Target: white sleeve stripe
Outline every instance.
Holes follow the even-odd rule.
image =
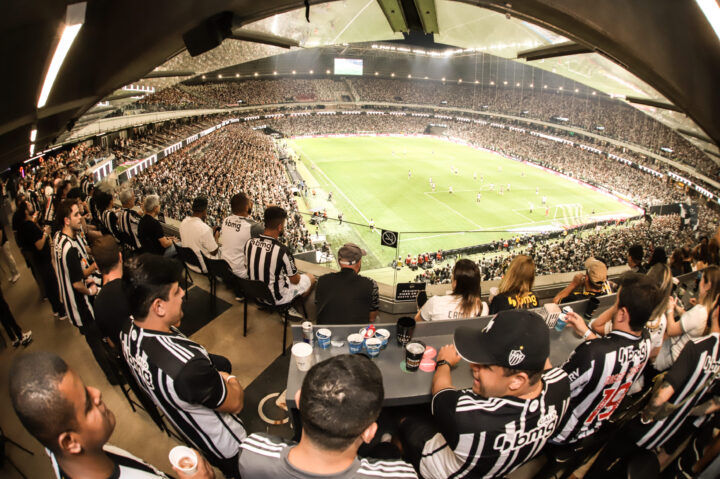
[[[251,435],[246,438],[244,442],[246,444],[252,444],[258,448],[262,448],[271,451],[280,451],[288,445],[284,444],[275,444],[263,438],[257,436]]]
[[[246,449],[250,451],[264,456],[276,458],[280,458],[281,454],[278,452],[272,452],[254,447],[248,444],[247,440],[241,444],[240,448]]]

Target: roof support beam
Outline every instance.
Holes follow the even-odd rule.
[[[593,50],[582,45],[572,42],[563,42],[565,43],[554,44],[526,50],[517,53],[517,58],[532,61],[550,58],[587,53],[592,53]]]

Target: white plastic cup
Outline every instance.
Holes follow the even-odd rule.
[[[330,330],[326,328],[322,328],[317,330],[316,334],[318,345],[321,349],[326,349],[330,348],[331,338],[332,334]]]
[[[297,366],[300,371],[307,371],[311,368],[312,364],[312,356],[313,350],[312,346],[307,343],[302,342],[294,344],[291,349],[291,353],[295,360]]]
[[[174,467],[186,474],[191,475],[195,474],[197,472],[198,464],[198,458],[195,452],[191,449],[185,446],[177,446],[169,451],[169,460]]]
[[[376,337],[372,337],[374,338],[369,338],[365,340],[366,349],[368,354],[371,358],[377,357],[379,355],[382,344],[382,340]]]
[[[377,329],[375,333],[375,338],[381,339],[382,343],[381,348],[384,349],[386,348],[390,334],[389,330],[385,329]]]
[[[349,347],[349,352],[352,354],[356,354],[361,352],[364,340],[363,335],[355,333],[349,335],[347,339]]]

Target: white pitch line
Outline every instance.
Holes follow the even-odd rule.
[[[314,169],[320,172],[330,184],[332,184],[335,190],[340,193],[347,202],[361,215],[364,220],[368,223],[370,222],[368,218],[364,215],[343,191],[326,175],[323,170],[319,168],[309,155],[305,154],[303,149],[295,142],[294,146],[299,149],[308,161],[314,165]],[[375,230],[376,233],[380,234],[376,228]]]
[[[459,235],[463,235],[466,233],[464,232],[454,232],[450,233],[444,233],[426,236],[409,238],[410,239],[402,239],[402,243],[411,241],[428,239],[438,237],[448,236]]]
[[[482,229],[482,227],[470,219],[453,208],[445,203],[434,197],[431,194],[425,193],[424,194],[436,201],[440,203],[447,208],[452,212],[464,219],[474,226],[479,229]]]

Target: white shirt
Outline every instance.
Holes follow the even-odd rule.
[[[664,339],[664,335],[667,327],[667,320],[664,313],[658,318],[658,322],[657,327],[652,329],[646,326],[650,335],[651,342],[651,346],[653,350],[656,348],[661,347]]]
[[[697,338],[703,335],[707,325],[708,313],[706,307],[700,304],[698,304],[684,313],[679,320],[683,333],[679,336],[667,338],[663,344],[662,348],[655,361],[655,367],[660,371],[667,369],[673,364],[675,359],[679,356],[686,343],[692,338]]]
[[[227,261],[235,275],[242,278],[247,279],[248,275],[245,259],[244,248],[251,235],[251,230],[253,223],[249,218],[236,215],[231,215],[224,219],[222,223],[221,234],[222,252],[223,258]]]
[[[206,269],[202,258],[201,253],[208,257],[214,256],[210,253],[215,251],[219,248],[214,238],[212,229],[198,217],[188,216],[181,223],[179,228],[180,238],[183,246],[192,249],[197,255],[203,271],[198,271],[198,269],[192,265],[187,266],[194,271],[204,273]]]
[[[444,320],[463,319],[460,312],[462,297],[458,295],[447,294],[443,296],[433,296],[424,304],[420,311],[422,319],[426,321],[435,321]],[[489,313],[489,307],[483,300],[482,306],[480,311],[476,311],[471,317],[478,316],[487,316]]]

